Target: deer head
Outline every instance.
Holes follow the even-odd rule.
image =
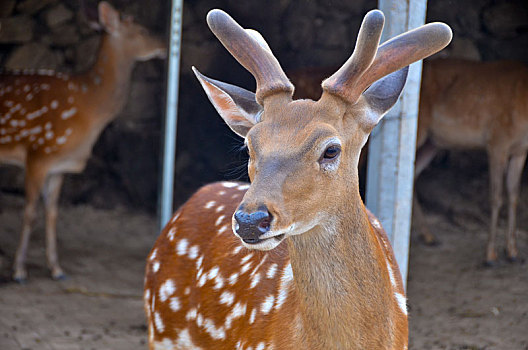
[[[323,93],[318,101],[292,99],[294,89],[267,44],[258,32],[241,28],[231,17],[221,10],[211,10],[207,17],[209,27],[227,49],[256,79],[256,93],[205,77],[193,67],[195,73],[210,100],[220,115],[233,131],[243,138],[249,153],[248,170],[251,184],[232,220],[233,230],[247,248],[263,250],[273,249],[288,236],[307,234],[316,226],[329,227],[352,210],[353,203],[360,203],[357,167],[360,151],[374,127],[397,100],[404,86],[409,65],[440,50],[450,42],[452,35],[448,26],[440,23],[429,24],[396,37],[379,46],[384,20],[382,12],[375,10],[368,13],[364,18],[353,54],[337,72],[322,83]]]
[[[166,46],[161,40],[151,35],[146,28],[134,22],[132,16],[124,16],[121,18],[120,13],[108,3],[104,1],[98,4],[98,11],[99,23],[95,24],[94,28],[100,28],[109,34],[111,40],[121,47],[123,56],[132,57],[136,60],[141,61],[146,61],[155,58],[166,58]]]

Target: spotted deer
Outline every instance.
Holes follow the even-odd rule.
[[[516,245],[516,213],[522,172],[525,163],[528,147],[528,67],[522,63],[506,61],[488,62],[477,62],[462,60],[431,60],[424,66],[417,138],[416,177],[420,174],[440,149],[486,149],[488,157],[490,172],[490,187],[491,219],[486,254],[486,263],[492,265],[497,262],[496,242],[499,212],[503,202],[503,189],[505,181],[508,197],[508,225],[506,237],[506,251],[508,260],[515,261],[519,255]],[[435,241],[425,224],[419,202],[415,200],[414,210],[419,217],[420,228],[428,241]]]
[[[432,54],[447,45],[451,37],[450,27],[440,23],[429,24],[394,38],[378,47],[384,21],[383,13],[376,10],[369,12],[362,23],[354,53],[341,69],[322,83],[324,92],[318,101],[292,99],[293,87],[261,35],[253,30],[245,30],[222,10],[212,10],[207,17],[209,27],[227,49],[257,80],[256,93],[208,78],[194,70],[208,97],[221,116],[236,134],[244,138],[250,157],[248,167],[251,184],[222,182],[204,186],[182,206],[163,230],[147,259],[144,299],[148,323],[150,349],[406,349],[408,332],[406,301],[401,276],[386,235],[379,222],[364,206],[359,195],[357,168],[359,153],[373,127],[397,100],[404,85],[409,64]]]
[[[18,165],[25,169],[25,191],[26,199],[21,236],[14,263],[14,279],[21,282],[27,279],[25,260],[37,202],[42,192],[46,214],[46,242],[47,262],[54,280],[63,278],[64,274],[57,257],[56,236],[56,224],[59,194],[64,173],[77,173],[83,170],[91,153],[93,145],[106,125],[114,119],[125,104],[133,66],[135,62],[165,56],[165,44],[147,32],[145,28],[135,23],[129,18],[121,20],[118,12],[106,2],[101,2],[98,7],[100,24],[105,31],[96,63],[93,68],[85,73],[71,76],[46,70],[14,72],[0,75],[0,162]]]

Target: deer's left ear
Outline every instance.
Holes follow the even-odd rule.
[[[118,31],[120,24],[120,16],[119,12],[115,9],[107,2],[103,1],[103,2],[99,3],[98,7],[99,15],[99,19],[100,23],[107,32],[112,35],[115,35]]]
[[[394,105],[397,101],[404,87],[408,73],[409,66],[407,66],[380,79],[370,86],[362,95],[370,110],[366,115],[366,123],[374,127],[381,119]]]
[[[248,132],[254,125],[260,121],[260,117],[263,109],[256,101],[255,94],[242,88],[206,77],[199,72],[196,68],[192,67],[193,71],[201,84],[211,102],[217,111],[231,129],[241,137],[245,137]]]

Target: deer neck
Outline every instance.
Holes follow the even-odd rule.
[[[101,47],[95,65],[90,70],[79,77],[79,87],[81,94],[87,95],[85,101],[98,101],[94,115],[91,117],[103,122],[104,125],[114,119],[121,110],[125,104],[128,96],[132,71],[135,61],[134,57],[127,55],[117,41],[118,39],[107,34],[102,37]],[[95,107],[91,105],[91,110]]]
[[[390,303],[391,293],[384,277],[387,273],[379,262],[382,254],[358,192],[357,198],[352,198],[337,211],[341,216],[298,236],[292,236],[289,242],[289,249],[296,290],[299,303],[301,344],[314,349],[385,349],[387,344],[380,344],[390,338],[390,331],[378,325],[387,325],[387,310],[391,310]],[[367,334],[372,334],[372,339],[364,338]]]

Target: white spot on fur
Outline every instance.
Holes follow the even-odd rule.
[[[197,310],[196,308],[191,308],[187,313],[186,315],[186,319],[187,321],[194,320],[197,318]]]
[[[159,297],[162,302],[165,302],[172,295],[173,295],[176,289],[174,283],[170,278],[163,283],[159,289]]]
[[[206,203],[204,207],[204,208],[209,209],[213,207],[216,203],[215,201],[210,201]]]
[[[238,186],[238,184],[233,182],[223,182],[222,185],[227,188],[232,188]]]
[[[223,279],[220,275],[215,278],[215,284],[213,288],[217,290],[221,289],[224,285],[224,277]]]
[[[246,304],[242,304],[239,302],[237,302],[231,311],[231,312],[226,318],[225,327],[226,329],[230,329],[232,324],[232,321],[237,318],[239,318],[244,315],[246,314],[247,305]]]
[[[61,118],[64,120],[68,119],[75,115],[77,113],[77,109],[74,107],[71,108],[71,109],[63,111],[61,114]]]
[[[160,267],[160,263],[157,261],[155,261],[152,265],[152,269],[154,273],[157,273]]]
[[[176,342],[177,347],[173,347],[169,349],[172,350],[178,347],[183,348],[181,349],[186,348],[192,350],[201,350],[201,348],[197,346],[193,343],[189,332],[188,329],[185,329],[179,333],[178,338]]]
[[[216,226],[220,225],[224,219],[225,217],[225,215],[222,215],[218,217],[215,223]]]
[[[220,269],[218,266],[214,266],[208,273],[208,279],[212,279],[217,277]]]
[[[270,279],[274,278],[275,275],[277,270],[277,264],[275,263],[273,263],[269,268],[266,274],[266,276],[269,280]]]
[[[224,232],[228,229],[229,225],[225,224],[227,225],[222,226],[218,231],[218,234],[222,234]]]
[[[171,241],[173,241],[175,233],[176,233],[176,230],[173,226],[169,231],[167,235],[168,239]]]
[[[198,287],[203,287],[205,284],[207,280],[207,275],[205,274],[203,274],[200,278],[197,284]]]
[[[66,144],[67,138],[64,136],[60,136],[62,137],[58,137],[56,140],[56,143],[60,145],[64,144],[65,142]]]
[[[51,109],[55,109],[54,110],[58,108],[59,104],[57,100],[53,100],[50,104]]]
[[[226,291],[224,291],[220,296],[220,301],[218,301],[222,304],[226,304],[228,306],[232,305],[234,302],[235,295],[233,293]]]
[[[195,245],[191,247],[190,246],[188,255],[190,259],[196,259],[198,256],[199,251],[199,247],[196,245]]]
[[[178,297],[173,297],[169,299],[171,300],[170,301],[169,305],[172,311],[175,312],[179,311],[181,308],[181,303]]]
[[[255,288],[256,285],[260,282],[261,274],[259,273],[252,276],[252,277],[250,285],[250,289]]]
[[[214,323],[215,322],[210,319],[204,319],[203,324],[203,326],[206,332],[214,339],[222,340],[226,338],[226,336],[225,331],[223,327],[216,327]]]
[[[237,282],[239,275],[238,273],[232,273],[234,274],[230,275],[229,279],[229,283],[230,285],[234,285]]]
[[[249,324],[253,324],[255,320],[257,311],[257,309],[253,309],[250,315],[249,322]]]
[[[242,248],[242,246],[238,246],[234,248],[233,251],[233,255],[235,255],[239,253]]]
[[[265,344],[264,342],[260,342],[255,349],[256,350],[264,350],[265,348]]]
[[[252,258],[253,257],[253,253],[251,253],[247,255],[241,259],[241,264],[244,264],[248,262],[248,260]]]
[[[284,303],[288,296],[290,284],[293,280],[293,272],[291,266],[291,264],[288,264],[285,268],[281,277],[280,285],[276,303],[275,308],[276,309],[280,309]]]
[[[249,189],[250,185],[246,184],[247,185],[241,185],[237,187],[237,189],[242,191],[245,190]]]
[[[187,239],[183,238],[178,243],[176,249],[177,254],[181,256],[185,255],[187,252],[187,248],[189,243]]]
[[[248,263],[242,266],[241,270],[241,274],[243,274],[248,271],[251,267],[252,266],[252,262],[248,262]]]
[[[272,308],[275,300],[275,297],[272,295],[270,295],[266,297],[264,301],[261,305],[261,312],[264,314],[268,314]]]
[[[405,314],[407,317],[407,309],[406,300],[405,296],[400,293],[397,293],[396,291],[395,296],[396,298],[399,306],[403,314]]]
[[[172,340],[168,338],[165,338],[160,341],[153,342],[153,350],[171,350],[175,349],[175,345],[172,341]],[[153,336],[151,332],[149,335],[149,339],[152,335]]]
[[[150,297],[150,289],[146,289],[144,295],[144,301],[147,302],[149,301]]]
[[[161,318],[161,317],[158,312],[155,312],[154,315],[154,320],[156,328],[157,329],[159,333],[163,333],[165,328],[165,326]]]
[[[390,280],[393,287],[396,287],[396,282],[394,274],[389,262],[387,260],[387,267],[389,275]]]

